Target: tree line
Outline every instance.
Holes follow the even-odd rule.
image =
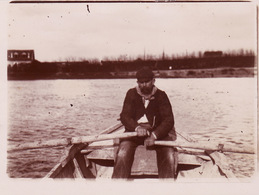
[[[228,54],[230,53],[223,53],[219,51],[214,52],[208,52],[201,55],[190,55],[178,57],[170,58],[164,54],[158,58],[145,58],[145,56],[134,59],[129,60],[121,58],[119,59],[105,59],[100,61],[96,60],[68,61],[62,62],[40,62],[36,60],[30,63],[26,63],[16,64],[12,66],[8,64],[8,76],[14,76],[20,74],[48,75],[53,74],[82,74],[90,76],[97,76],[103,74],[108,74],[112,72],[124,72],[135,71],[144,66],[149,66],[153,70],[159,71],[160,70],[169,70],[192,69],[201,69],[216,68],[227,67],[231,68],[240,67],[255,67],[255,56],[253,52],[243,52]]]

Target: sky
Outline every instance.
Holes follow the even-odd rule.
[[[220,50],[227,51],[243,49],[256,51],[256,6],[252,3],[72,3],[28,3],[24,4],[8,4],[8,41],[7,43],[8,49],[34,49],[35,53],[35,58],[40,61],[65,61],[71,59],[110,59],[125,55],[129,58],[146,55],[161,56],[163,52],[169,56],[188,53]]]

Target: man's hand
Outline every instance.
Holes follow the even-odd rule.
[[[155,138],[152,133],[146,140],[145,138],[144,144],[146,147],[153,146],[156,139]]]
[[[139,126],[136,128],[137,136],[141,137],[148,136],[150,134],[148,130],[147,129],[147,128],[140,126]]]

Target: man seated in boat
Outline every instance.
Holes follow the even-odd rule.
[[[164,146],[154,146],[154,140],[176,140],[176,135],[174,127],[174,118],[172,108],[170,102],[166,93],[155,86],[155,80],[153,72],[149,68],[145,67],[137,72],[136,76],[138,85],[135,88],[129,89],[126,95],[120,117],[122,123],[125,127],[125,132],[131,132],[136,131],[138,136],[133,138],[129,138],[121,139],[117,153],[112,178],[129,178],[136,148],[139,145],[145,145],[147,148],[156,150],[157,157],[158,175],[159,178],[175,178],[176,171],[175,168],[176,159],[174,159],[175,148]]]

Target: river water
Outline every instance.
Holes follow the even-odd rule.
[[[46,140],[86,135],[94,135],[117,122],[126,92],[129,88],[133,87],[137,84],[135,79],[97,79],[95,80],[47,80],[25,81],[8,81],[8,144],[10,145],[30,142],[38,140]],[[170,99],[175,117],[177,131],[187,133],[195,139],[205,141],[210,140],[218,142],[234,144],[238,148],[254,147],[256,144],[256,127],[257,87],[255,78],[204,78],[202,79],[156,79],[156,86],[165,91]],[[63,146],[58,148],[54,148],[30,150],[8,153],[7,168],[8,175],[13,178],[37,178],[44,177],[59,160],[63,150]],[[239,178],[246,179],[252,178],[255,173],[255,168],[256,164],[254,155],[236,154],[228,154],[230,162],[230,167]]]

